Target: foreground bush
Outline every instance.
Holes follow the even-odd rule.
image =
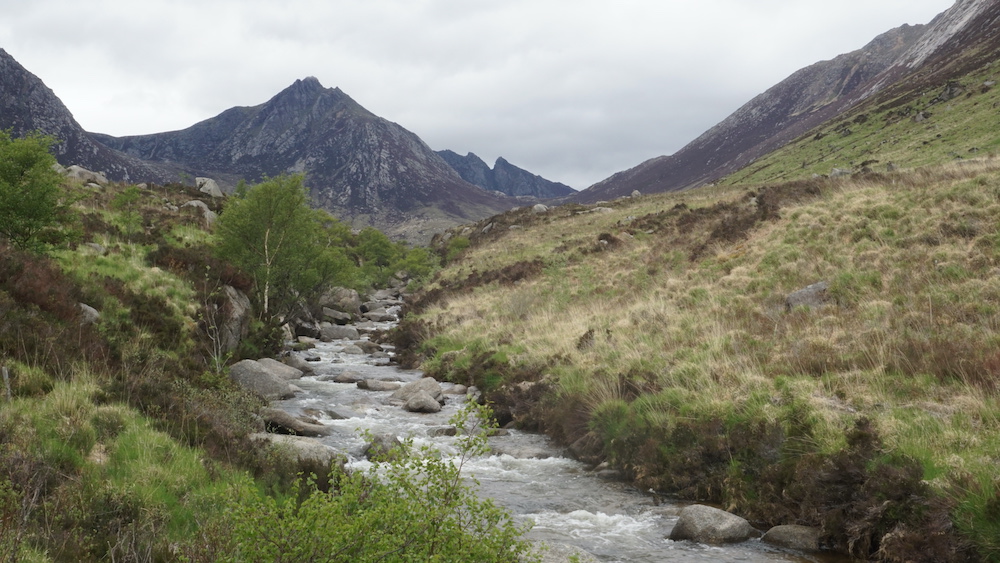
[[[189,556],[196,561],[253,562],[306,562],[443,561],[509,562],[530,561],[528,543],[520,539],[524,530],[513,523],[508,513],[488,499],[477,498],[473,487],[465,482],[460,472],[466,460],[489,451],[483,426],[487,416],[485,408],[476,406],[461,412],[451,421],[463,436],[456,459],[442,458],[439,453],[424,448],[414,451],[411,441],[366,471],[340,472],[333,492],[320,491],[312,481],[301,482],[285,497],[266,496],[247,482],[237,486],[222,518],[213,524]]]

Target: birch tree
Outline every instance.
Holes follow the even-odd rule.
[[[216,247],[218,255],[241,269],[253,278],[255,285],[252,297],[263,321],[268,322],[287,314],[291,310],[302,291],[315,285],[316,272],[313,264],[319,255],[321,248],[316,243],[321,226],[309,206],[307,192],[301,175],[282,175],[253,186],[228,201],[218,221],[216,231]]]

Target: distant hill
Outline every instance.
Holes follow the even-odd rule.
[[[449,150],[436,151],[464,180],[488,190],[500,192],[512,196],[527,196],[543,199],[564,197],[577,192],[565,184],[550,181],[516,166],[501,157],[497,159],[492,169],[479,157],[471,152],[464,156]]]
[[[737,171],[815,128],[838,118],[872,97],[898,96],[906,92],[919,92],[928,87],[942,87],[949,78],[968,71],[974,65],[995,57],[997,4],[989,0],[959,0],[953,7],[938,16],[929,25],[903,26],[880,35],[862,49],[802,69],[755,98],[673,155],[656,157],[601,181],[571,197],[572,202],[591,202],[625,196],[636,190],[645,193],[681,190],[709,183]]]

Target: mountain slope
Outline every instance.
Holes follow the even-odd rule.
[[[436,151],[464,180],[488,190],[500,192],[512,196],[526,196],[544,199],[562,197],[576,193],[572,188],[564,184],[550,181],[538,175],[533,174],[510,163],[502,157],[497,159],[492,169],[478,156],[470,152],[464,157],[450,150]]]
[[[76,164],[92,170],[103,171],[109,179],[166,182],[178,177],[162,167],[152,166],[109,149],[84,130],[57,96],[37,77],[28,71],[4,50],[0,48],[0,128],[12,130],[16,137],[32,131],[39,131],[55,137],[61,141],[54,149],[58,161],[65,166]]]
[[[464,181],[448,164],[413,133],[368,111],[339,89],[325,88],[313,77],[297,81],[261,106],[233,108],[182,131],[118,138],[99,136],[104,143],[135,157],[156,162],[180,162],[203,174],[232,182],[240,177],[251,181],[288,172],[304,172],[316,204],[354,223],[374,226],[413,239],[427,237],[440,227],[478,219],[512,206],[514,202]]]
[[[782,148],[759,159],[749,166],[724,178],[726,183],[755,183],[788,180],[829,173],[835,168],[857,171],[920,167],[992,153],[1000,150],[1000,137],[997,133],[996,107],[1000,104],[1000,91],[995,87],[1000,76],[993,64],[1000,56],[1000,37],[995,23],[1000,17],[1000,6],[990,2],[967,2],[935,19],[928,34],[902,57],[899,64],[886,73],[876,92]]]
[[[623,196],[637,189],[644,193],[679,190],[707,183],[741,168],[881,92],[893,90],[894,85],[910,82],[921,73],[928,74],[928,69],[966,65],[973,61],[964,59],[954,60],[955,43],[992,40],[992,26],[997,8],[991,0],[961,0],[927,25],[900,27],[881,35],[861,49],[802,69],[749,102],[724,120],[673,155],[654,158],[591,186],[574,197],[572,201],[589,202]]]

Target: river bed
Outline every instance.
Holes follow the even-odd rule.
[[[652,496],[570,459],[545,436],[512,430],[488,439],[493,453],[466,461],[462,472],[479,482],[479,492],[507,508],[520,523],[533,522],[528,539],[575,546],[589,552],[602,562],[776,562],[830,562],[838,559],[782,551],[755,540],[732,545],[710,546],[685,541],[677,543],[667,539],[684,503],[656,502]],[[403,370],[387,365],[385,359],[343,352],[346,342],[319,343],[308,352],[294,352],[305,358],[311,357],[315,373],[295,382],[304,391],[292,399],[274,402],[274,406],[297,416],[303,415],[315,418],[334,431],[330,436],[315,439],[349,455],[349,466],[363,469],[370,465],[361,452],[366,444],[360,433],[387,434],[413,439],[415,446],[429,445],[447,455],[456,454],[455,437],[441,435],[449,420],[465,401],[465,395],[449,395],[441,413],[414,414],[386,402],[392,391],[366,391],[351,383],[335,383],[328,379],[347,370],[367,378],[408,383],[423,377],[419,371]]]

